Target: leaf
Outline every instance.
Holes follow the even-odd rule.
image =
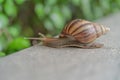
[[[21,29],[19,28],[21,28],[19,24],[15,24],[13,25],[7,28],[9,28],[9,33],[14,37],[18,37],[20,33]]]
[[[116,2],[120,8],[120,0],[116,0]]]
[[[103,12],[102,8],[101,7],[96,5],[97,6],[93,8],[94,14],[94,18],[96,19],[102,17],[104,13]]]
[[[67,7],[69,6],[64,6],[60,7],[62,8],[62,13],[64,18],[66,19],[70,19],[72,17],[72,13],[70,9],[70,8]]]
[[[79,6],[80,2],[80,0],[72,0],[72,3],[77,6]]]
[[[49,5],[46,5],[44,6],[45,16],[47,15],[50,15],[52,10],[50,6]]]
[[[5,14],[0,13],[0,28],[6,27],[8,25],[9,21],[7,17],[8,16],[3,15]]]
[[[7,55],[3,52],[0,52],[0,57],[3,57]]]
[[[35,5],[35,12],[40,19],[44,17],[45,16],[44,7],[41,3],[39,3]]]
[[[4,35],[0,35],[0,51],[2,51],[5,46],[6,48],[7,41]]]
[[[4,0],[0,0],[0,4],[3,3]]]
[[[99,1],[102,9],[102,12],[107,13],[110,11],[110,1],[108,0],[101,0]]]
[[[15,0],[17,4],[21,5],[22,4],[26,1],[24,0]]]
[[[17,14],[17,8],[14,4],[12,0],[7,0],[5,4],[4,3],[4,7],[5,13],[9,16],[15,17]]]
[[[60,11],[60,10],[57,5],[54,9],[53,7],[53,10],[50,16],[50,17],[54,24],[57,29],[61,29],[64,25],[65,20],[61,12]]]
[[[93,18],[93,16],[91,8],[90,0],[81,0],[80,4],[81,2],[81,6],[80,6],[82,10],[83,14],[86,19],[92,20]]]
[[[54,30],[53,23],[48,19],[47,18],[44,22],[45,28],[49,31],[53,31]]]
[[[49,0],[45,1],[45,4],[50,6],[56,4],[57,0]]]
[[[7,55],[8,54],[21,50],[30,46],[30,44],[29,40],[27,40],[21,37],[19,37],[13,40],[13,41],[9,43],[5,51],[6,51]]]

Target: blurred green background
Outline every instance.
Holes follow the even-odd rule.
[[[38,37],[38,32],[40,32],[46,35],[50,36],[54,36],[60,33],[65,24],[69,21],[73,19],[80,18],[93,21],[94,20],[98,19],[112,13],[119,11],[120,7],[120,0],[0,0],[0,57],[5,56],[20,50],[31,46],[31,42],[28,40],[24,39],[24,37],[29,37],[31,36]]]

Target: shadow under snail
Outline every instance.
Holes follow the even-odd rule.
[[[50,47],[58,48],[65,47],[77,47],[89,49],[90,48],[99,48],[103,46],[103,44],[98,43],[94,42],[97,38],[106,33],[111,30],[109,29],[111,28],[108,28],[102,25],[92,22],[81,19],[77,19],[73,20],[64,27],[60,35],[59,34],[59,38],[49,38],[44,36],[43,34],[39,33],[41,36],[41,38],[26,38],[29,39],[41,40],[43,43],[43,45]]]

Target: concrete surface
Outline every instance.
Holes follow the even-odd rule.
[[[21,51],[3,58],[0,58],[0,80],[120,80],[120,33],[119,35],[120,29],[120,13],[116,14],[115,14],[97,21],[98,22],[105,25],[109,26],[111,29],[111,31],[106,35],[100,38],[98,41],[105,44],[106,45],[102,48],[98,49],[90,49],[70,48],[61,48],[59,49],[42,46],[37,45]]]

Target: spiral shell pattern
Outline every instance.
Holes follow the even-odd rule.
[[[89,43],[93,41],[97,38],[109,31],[110,29],[102,25],[88,21],[80,19],[76,19],[72,21],[65,26],[62,31],[60,35],[60,39],[61,38],[69,36],[72,36],[78,41],[82,43]]]

